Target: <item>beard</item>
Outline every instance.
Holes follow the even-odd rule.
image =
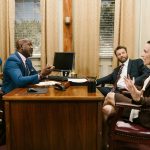
[[[123,63],[127,61],[128,57],[123,57],[119,59],[119,62]]]

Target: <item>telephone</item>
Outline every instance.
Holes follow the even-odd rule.
[[[55,89],[63,91],[66,90],[65,86],[62,84],[55,83],[57,84],[54,85]]]
[[[59,90],[64,91],[70,86],[70,82],[62,82],[64,83],[59,84],[61,83],[57,83],[54,85],[55,89]]]

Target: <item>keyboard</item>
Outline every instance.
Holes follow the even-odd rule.
[[[68,77],[62,76],[55,76],[51,75],[53,76],[48,76],[47,79],[57,81],[68,81]]]

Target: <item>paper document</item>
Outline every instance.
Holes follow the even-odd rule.
[[[60,82],[52,81],[43,81],[45,82],[40,82],[37,84],[35,85],[40,86],[51,86],[57,84],[55,83],[60,84]]]
[[[68,78],[68,81],[76,83],[82,83],[87,82],[87,79],[83,78],[79,79],[81,78]]]

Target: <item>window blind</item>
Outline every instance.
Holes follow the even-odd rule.
[[[40,0],[15,0],[15,20],[15,42],[18,39],[23,38],[27,38],[31,40],[33,44],[34,51],[33,52],[33,56],[40,55],[41,36],[41,31],[40,14]]]
[[[100,49],[99,47],[100,51],[100,57],[112,57],[113,55],[113,46],[114,30],[114,20],[115,4],[115,0],[101,0],[101,8],[100,25]]]

